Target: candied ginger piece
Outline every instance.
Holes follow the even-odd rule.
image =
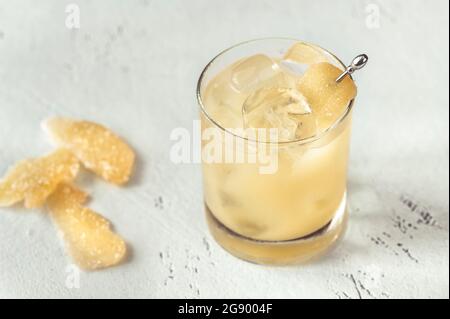
[[[69,150],[60,149],[44,157],[22,161],[12,168],[0,182],[0,207],[4,207],[11,206],[19,202],[24,201],[25,208],[34,208],[42,206],[45,202],[47,198],[57,187],[60,183],[72,181],[77,175],[79,168],[79,161]]]
[[[355,98],[357,91],[355,84],[351,78],[347,75],[341,82],[336,83],[336,79],[343,71],[336,67],[328,63],[318,63],[310,66],[299,82],[298,89],[307,99],[317,117],[318,124],[322,130],[327,129],[339,119],[347,108],[351,100]]]
[[[79,267],[86,270],[94,270],[113,266],[123,261],[126,255],[126,245],[123,239],[110,230],[110,222],[97,213],[87,208],[82,206],[87,198],[87,194],[72,185],[66,184],[61,184],[54,193],[48,198],[48,206],[51,218],[62,233],[69,253]]]
[[[288,60],[303,64],[312,64],[324,62],[327,62],[328,60],[324,53],[317,48],[313,46],[300,42],[293,45],[286,53],[283,58],[284,60]]]
[[[51,118],[43,123],[43,127],[57,145],[67,148],[75,154],[83,164],[87,168],[103,178],[107,181],[119,185],[128,182],[133,169],[135,159],[135,155],[132,149],[120,138],[104,126],[92,122],[84,121],[78,121],[62,118]]]

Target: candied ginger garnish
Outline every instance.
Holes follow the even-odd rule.
[[[118,264],[123,261],[126,255],[126,245],[123,239],[113,232],[111,230],[109,221],[89,208],[83,206],[87,198],[87,194],[74,186],[69,184],[61,184],[53,194],[48,198],[48,206],[51,218],[62,233],[69,253],[79,267],[86,270],[95,270],[110,267]]]
[[[316,114],[319,125],[322,130],[327,129],[341,117],[351,101],[356,95],[357,89],[351,77],[347,76],[340,82],[336,84],[336,80],[343,71],[329,63],[318,63],[310,66],[299,82],[298,87],[299,91],[306,97],[314,113]]]
[[[120,185],[128,182],[134,168],[135,155],[131,147],[109,129],[99,124],[87,121],[79,121],[63,118],[51,118],[43,123],[43,127],[57,145],[67,148],[75,154],[83,164],[87,168],[109,182]]]
[[[79,168],[79,160],[69,151],[64,149],[60,149],[50,154],[40,158],[24,160],[20,162],[10,169],[6,175],[0,182],[0,207],[4,207],[11,206],[19,202],[24,201],[25,208],[34,208],[42,206],[50,194],[57,188],[60,183],[72,181],[77,175]]]

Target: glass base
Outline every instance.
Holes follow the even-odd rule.
[[[332,220],[326,225],[312,234],[304,237],[291,240],[281,241],[265,241],[257,240],[245,237],[234,232],[216,219],[205,203],[206,216],[209,229],[214,238],[226,251],[239,258],[253,263],[275,265],[285,265],[303,263],[321,256],[334,246],[342,236],[344,234],[348,218],[346,194],[343,198]]]

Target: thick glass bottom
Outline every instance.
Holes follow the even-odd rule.
[[[251,262],[259,264],[282,265],[305,263],[321,256],[334,246],[345,230],[348,218],[346,194],[342,200],[331,221],[325,226],[311,234],[301,238],[283,241],[261,241],[245,237],[234,232],[218,221],[205,203],[206,216],[209,229],[215,240],[227,251],[238,258]]]

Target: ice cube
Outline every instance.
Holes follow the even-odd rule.
[[[301,138],[307,138],[312,137],[317,134],[317,119],[315,115],[311,113],[309,114],[301,114],[297,115],[291,114],[290,117],[296,121],[298,125],[297,126],[295,137],[298,139]]]
[[[221,74],[214,80],[212,84],[208,86],[203,96],[205,105],[207,108],[207,113],[223,127],[228,128],[242,128],[242,104],[244,103],[246,96],[233,89],[229,80],[230,73],[227,74]]]
[[[228,80],[222,75],[220,75],[220,78],[216,78],[212,84],[208,86],[205,92],[204,97],[205,101],[204,101],[207,106],[213,105],[217,107],[234,108],[238,110],[244,99],[245,101],[245,96],[243,96],[233,88]]]
[[[298,78],[304,75],[309,66],[308,64],[298,63],[294,61],[286,60],[281,60],[279,63],[281,69],[286,73],[294,77]]]
[[[225,191],[223,191],[223,190],[219,192],[219,195],[221,200],[221,204],[225,207],[239,207],[239,201],[234,197]]]
[[[244,93],[250,93],[261,87],[273,86],[280,85],[285,79],[284,75],[277,63],[267,56],[262,54],[258,54],[247,58],[240,62],[232,69],[231,80],[231,85],[238,91]]]
[[[312,64],[324,62],[328,62],[329,61],[322,51],[318,48],[301,42],[298,42],[291,47],[284,56],[283,59],[286,60],[294,61],[298,63],[305,64]]]
[[[258,90],[249,96],[243,105],[244,126],[248,128],[278,128],[278,137],[280,141],[287,141],[309,137],[315,135],[315,118],[306,99],[300,92],[293,88],[271,87]]]
[[[346,109],[349,103],[356,95],[356,86],[351,78],[347,75],[341,82],[336,83],[336,79],[343,71],[329,63],[319,63],[310,66],[310,67],[300,81],[298,87],[299,91],[305,96],[309,104],[312,108],[317,117],[318,124],[321,130],[327,129],[341,117]]]
[[[243,128],[243,122],[241,112],[237,112],[233,109],[225,108],[217,108],[211,115],[213,119],[217,119],[217,120],[222,127],[229,129],[236,129]]]

